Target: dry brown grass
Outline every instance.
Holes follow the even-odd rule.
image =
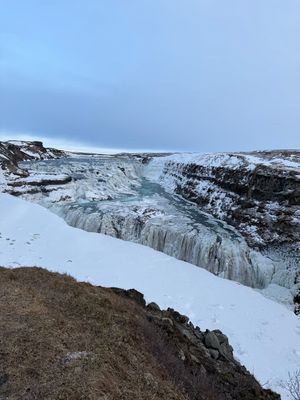
[[[78,283],[69,276],[54,274],[42,269],[22,268],[13,270],[0,269],[0,355],[1,359],[0,372],[0,399],[8,399],[101,399],[105,400],[126,399],[185,399],[183,395],[169,379],[165,371],[158,364],[155,358],[146,349],[143,336],[140,328],[143,322],[143,314],[133,302],[117,295],[110,290],[94,287],[86,283]],[[82,357],[69,361],[67,355],[76,352],[87,352]]]
[[[237,363],[224,360],[214,361],[202,344],[192,351],[193,344],[181,331],[187,324],[178,321],[182,316],[175,312],[167,311],[154,311],[143,306],[143,296],[135,291],[126,292],[119,289],[107,289],[76,282],[73,278],[37,268],[25,268],[11,269],[0,268],[0,400],[62,400],[66,399],[111,400],[276,400],[278,396],[262,389],[252,376]],[[186,359],[181,359],[179,351],[184,351]],[[192,353],[197,355],[197,362],[192,359]]]

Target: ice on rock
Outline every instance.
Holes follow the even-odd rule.
[[[64,218],[69,225],[88,231],[101,233],[125,240],[142,244],[182,260],[204,268],[216,275],[253,287],[262,288],[268,285],[274,272],[274,265],[269,259],[250,249],[242,236],[235,229],[203,212],[196,206],[174,195],[168,193],[157,183],[149,181],[157,180],[162,170],[162,159],[158,158],[147,167],[137,160],[121,157],[114,158],[104,156],[93,158],[83,158],[25,163],[32,173],[55,173],[66,174],[73,177],[72,182],[46,195],[42,193],[26,196],[45,206]]]

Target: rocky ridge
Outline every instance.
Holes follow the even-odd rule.
[[[38,160],[59,158],[67,155],[64,151],[52,148],[45,148],[42,142],[38,141],[15,141],[11,140],[13,141],[0,142],[0,160],[2,165],[6,165],[11,164],[17,166],[17,163],[21,161],[32,160]]]
[[[32,186],[42,186],[42,187],[54,184],[57,185],[70,182],[71,178],[67,176],[61,177],[52,176],[50,177],[31,177],[27,170],[19,167],[18,163],[22,161],[41,160],[46,160],[59,158],[67,156],[64,151],[52,148],[45,148],[42,142],[38,141],[7,141],[5,142],[0,142],[0,186],[3,191],[14,195],[18,195],[14,188],[22,186],[24,187],[23,192],[30,193],[35,193],[37,189],[32,189]]]

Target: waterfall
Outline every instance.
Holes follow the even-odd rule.
[[[242,238],[234,241],[229,237],[223,237],[202,226],[197,230],[184,226],[174,219],[157,217],[144,218],[139,214],[133,212],[125,214],[117,213],[111,210],[93,212],[88,215],[83,207],[64,207],[59,209],[59,213],[67,222],[71,226],[93,232],[103,233],[117,238],[142,244],[184,261],[206,269],[214,274],[224,278],[234,280],[251,287],[262,288],[269,284],[274,271],[274,265],[268,258],[261,256],[258,252],[251,250]]]
[[[92,232],[96,232],[148,246],[171,256],[204,268],[216,275],[253,287],[262,288],[269,284],[274,274],[274,265],[270,259],[249,248],[244,238],[235,229],[205,213],[199,207],[165,191],[156,181],[162,172],[163,164],[160,158],[143,168],[142,163],[129,157],[101,157],[69,159],[29,164],[32,171],[69,174],[73,179],[71,183],[54,189],[53,192],[26,195],[32,200],[38,202],[63,218],[71,226]],[[148,179],[142,178],[145,173]]]

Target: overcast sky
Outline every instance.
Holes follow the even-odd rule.
[[[0,138],[21,136],[44,137],[60,143],[64,141],[80,142],[90,146],[125,149],[212,151],[300,147],[300,0],[36,0],[0,0]]]

